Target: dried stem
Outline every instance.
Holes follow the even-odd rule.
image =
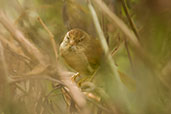
[[[46,64],[46,60],[42,53],[37,49],[38,48],[33,45],[35,44],[33,44],[23,35],[21,31],[16,28],[14,24],[12,24],[4,13],[4,12],[0,10],[0,22],[11,34],[15,39],[27,53],[29,55],[34,58],[38,61],[39,61],[40,64],[44,65]]]
[[[38,20],[46,31],[47,31],[50,37],[50,38],[53,48],[55,55],[57,61],[58,57],[58,56],[56,43],[54,39],[54,36],[48,28],[40,17],[37,18]]]
[[[130,25],[134,33],[139,41],[140,41],[140,36],[137,30],[136,26],[129,13],[126,2],[124,1],[126,0],[121,0],[123,8],[128,19]]]

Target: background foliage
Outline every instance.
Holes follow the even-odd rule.
[[[0,0],[0,113],[5,114],[55,114],[60,113],[65,114],[69,113],[102,114],[170,114],[171,104],[170,92],[171,74],[171,27],[171,1],[167,0],[79,0]],[[97,16],[92,14],[89,6],[92,6],[95,10],[108,45],[110,55],[115,64],[112,64],[107,57],[102,61],[99,69],[95,75],[93,82],[88,83],[88,88],[82,88],[73,83],[72,85],[68,79],[74,71],[68,67],[64,61],[59,57],[56,64],[56,57],[54,51],[58,51],[59,46],[66,32],[73,28],[79,28],[87,32],[90,36],[98,38],[99,36],[96,24],[99,23],[92,20]],[[40,21],[41,19],[48,28],[48,33]],[[118,16],[121,21],[115,21],[114,15]],[[128,34],[133,34],[134,38],[132,41]],[[105,10],[105,4],[109,10]],[[125,24],[127,28],[123,30]],[[111,64],[115,67],[113,68],[109,65]],[[102,1],[102,5],[98,4]],[[56,45],[54,49],[54,41]],[[118,78],[115,74],[119,74]],[[113,75],[113,69],[115,73]]]

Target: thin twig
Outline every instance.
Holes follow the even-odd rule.
[[[40,17],[37,18],[40,23],[43,27],[48,33],[50,37],[50,38],[53,48],[55,55],[57,61],[58,57],[58,56],[56,43],[54,39],[54,35],[52,33],[48,28]]]
[[[126,2],[124,1],[126,0],[121,0],[123,8],[128,19],[130,25],[134,33],[139,41],[140,41],[140,36],[137,30],[136,26],[129,13]]]

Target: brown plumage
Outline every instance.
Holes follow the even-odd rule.
[[[89,36],[87,33],[80,29],[73,29],[66,33],[66,34],[60,46],[60,55],[62,56],[69,66],[70,66],[76,71],[83,75],[91,75],[99,65],[103,54],[102,51],[100,44],[98,40]]]

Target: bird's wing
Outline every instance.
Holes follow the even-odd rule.
[[[94,69],[98,68],[96,67],[99,66],[101,59],[102,61],[102,58],[103,54],[104,56],[103,51],[100,44],[98,40],[94,39],[90,41],[92,42],[88,43],[91,44],[86,48],[88,48],[85,53],[89,62],[89,63],[93,68]]]

